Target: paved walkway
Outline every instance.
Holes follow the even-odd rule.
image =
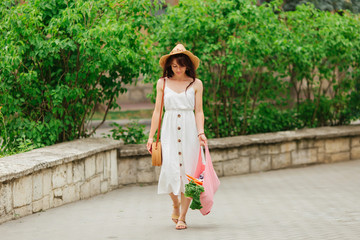
[[[290,169],[238,176],[221,178],[221,186],[216,195],[215,202],[212,213],[204,217],[197,211],[190,210],[187,220],[189,228],[183,231],[174,230],[174,224],[170,221],[171,206],[170,197],[156,194],[156,186],[136,186],[123,188],[91,199],[78,202],[6,223],[0,225],[0,240],[7,240],[46,240],[70,240],[77,239],[82,240],[121,239],[125,240],[144,239],[164,240],[169,239],[194,239],[199,240],[222,239],[250,240],[264,239],[285,240],[307,239],[325,240],[332,239],[342,240],[351,239],[360,239],[360,160],[347,162],[319,165],[302,168]]]

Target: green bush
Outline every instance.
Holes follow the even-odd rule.
[[[351,105],[356,110],[360,104],[355,86],[359,78],[360,48],[360,22],[358,17],[348,13],[343,16],[320,11],[309,5],[299,5],[295,12],[284,12],[281,8],[281,1],[276,1],[258,6],[252,0],[225,0],[203,1],[181,0],[178,6],[169,7],[164,15],[160,16],[153,32],[153,36],[158,42],[159,54],[169,52],[176,43],[181,42],[202,60],[197,72],[204,85],[204,111],[206,119],[206,129],[208,137],[224,137],[268,131],[273,131],[297,128],[347,124],[359,116],[358,112],[349,109]]]
[[[7,130],[5,127],[5,122],[4,117],[1,111],[2,107],[1,105],[0,107],[0,130],[1,136],[3,136],[0,142],[0,157],[4,157],[6,156],[24,152],[31,150],[35,148],[32,141],[28,139],[25,138],[25,136],[18,137],[15,141],[15,148],[14,146],[8,147],[9,142],[8,141],[8,137]]]
[[[39,147],[73,139],[90,136],[95,130],[88,132],[85,125],[94,113],[96,104],[105,104],[107,108],[104,118],[110,108],[115,109],[119,107],[115,100],[120,94],[126,91],[124,84],[132,83],[139,75],[148,73],[153,65],[151,49],[152,43],[144,32],[150,19],[154,6],[148,0],[130,1],[102,0],[79,0],[57,1],[28,0],[25,4],[18,4],[13,0],[4,0],[0,4],[0,102],[3,106],[7,136],[1,130],[1,136],[5,141],[7,150],[19,146],[17,139],[23,138],[31,140],[35,147]]]
[[[107,137],[110,138],[117,140],[123,140],[124,144],[137,144],[146,143],[147,139],[147,135],[145,133],[145,125],[140,124],[136,121],[133,120],[128,124],[124,126],[119,125],[121,124],[113,123],[111,125],[112,127],[116,127],[111,130],[112,134],[108,134]]]

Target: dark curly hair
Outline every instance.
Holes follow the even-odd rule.
[[[185,74],[193,79],[193,81],[187,86],[185,92],[188,88],[188,87],[192,85],[195,81],[196,77],[196,73],[195,68],[193,63],[187,55],[182,53],[180,54],[176,54],[169,57],[166,61],[165,66],[163,70],[163,78],[167,77],[170,78],[174,75],[174,72],[172,71],[171,64],[173,61],[174,60],[182,67],[186,67],[186,69]]]

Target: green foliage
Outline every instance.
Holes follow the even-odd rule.
[[[308,3],[314,4],[315,7],[321,10],[326,11],[334,11],[349,10],[353,12],[354,13],[359,13],[360,11],[360,1],[358,0],[350,0],[352,1],[346,0],[284,0],[284,2],[283,7],[285,11],[293,11],[295,10],[297,5],[301,4]]]
[[[112,123],[111,126],[116,128],[109,130],[113,133],[107,135],[108,138],[112,138],[115,140],[123,140],[124,144],[137,144],[146,143],[147,137],[145,133],[145,125],[142,125],[137,122],[139,121],[132,121],[124,127],[116,123]]]
[[[0,133],[2,137],[0,147],[0,158],[6,156],[24,152],[31,150],[35,148],[31,140],[27,139],[23,136],[20,138],[15,139],[15,141],[13,145],[9,148],[7,148],[8,144],[9,144],[9,140],[6,128],[5,129],[5,124],[4,117],[1,111],[1,105],[0,108]],[[4,150],[7,149],[6,151]]]
[[[360,77],[359,70],[360,56],[360,23],[359,18],[350,14],[341,15],[322,12],[309,5],[299,5],[295,12],[284,12],[281,8],[282,1],[275,1],[258,7],[253,0],[227,0],[201,1],[183,0],[176,6],[168,8],[166,14],[158,18],[153,33],[154,40],[158,41],[159,55],[168,52],[179,42],[183,44],[202,60],[198,72],[199,78],[203,80],[204,90],[204,112],[206,120],[207,137],[223,137],[262,132],[284,130],[306,127],[347,124],[360,115],[349,108],[358,109],[359,101],[355,83]]]
[[[259,105],[256,109],[252,119],[249,120],[249,124],[248,131],[252,133],[262,133],[271,132],[284,131],[302,128],[304,126],[302,122],[299,118],[293,118],[297,114],[292,110],[279,110],[279,108],[271,104],[264,103]]]
[[[0,4],[0,102],[4,105],[3,110],[7,132],[6,149],[16,148],[18,138],[31,139],[35,147],[40,147],[91,135],[96,129],[90,132],[86,131],[86,124],[94,113],[96,104],[106,104],[107,108],[104,119],[109,109],[115,109],[119,107],[114,100],[122,93],[126,91],[125,84],[131,83],[141,74],[145,74],[150,71],[154,61],[151,49],[152,42],[141,29],[145,30],[151,18],[150,12],[154,10],[153,4],[148,0],[128,1],[106,0],[82,0],[54,1],[30,0],[23,4],[15,4],[15,0],[4,0]]]
[[[200,200],[200,195],[203,191],[204,193],[204,187],[196,184],[192,179],[188,184],[185,185],[185,197],[189,197],[193,199],[192,200],[190,207],[193,210],[202,208]]]

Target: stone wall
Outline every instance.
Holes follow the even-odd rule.
[[[219,177],[225,176],[238,175],[286,168],[303,166],[312,164],[327,163],[360,159],[360,126],[342,126],[340,127],[327,127],[312,129],[304,129],[296,131],[290,131],[224,138],[209,140],[209,147],[214,167]],[[118,171],[119,177],[119,184],[125,185],[130,183],[145,184],[151,184],[157,182],[160,169],[151,166],[151,159],[144,146],[130,145],[126,145],[118,149],[118,153],[119,167]]]
[[[131,184],[155,184],[158,180],[160,168],[151,166],[151,158],[146,149],[145,145],[123,145],[117,141],[101,138],[90,138],[63,143],[0,159],[0,223],[58,206],[108,192],[114,189]],[[360,159],[360,126],[344,126],[342,127],[329,127],[244,136],[209,140],[209,146],[215,170],[219,176],[230,176],[314,164]]]
[[[78,140],[66,143],[59,144],[4,158],[0,158],[0,223],[63,205],[64,204],[88,198],[111,190],[118,187],[117,164],[116,149],[122,145],[118,142],[107,139],[92,139]]]

